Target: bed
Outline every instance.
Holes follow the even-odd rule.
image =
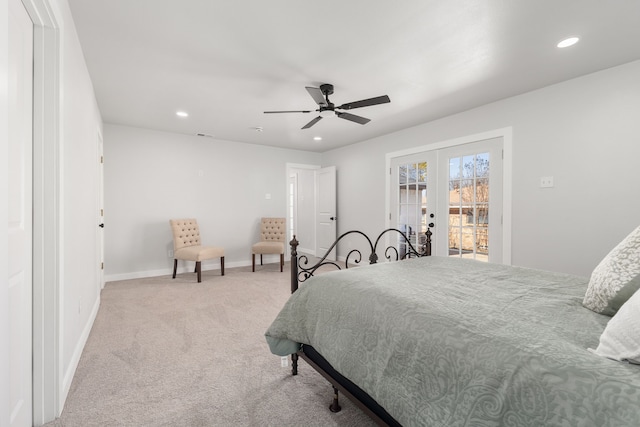
[[[369,243],[369,265],[343,269],[324,258],[310,267],[305,256],[298,257],[295,237],[292,243],[292,295],[265,334],[271,352],[280,356],[292,355],[293,375],[298,371],[298,358],[302,358],[332,383],[335,394],[330,410],[339,411],[338,391],[350,398],[381,425],[428,426],[640,426],[640,296],[640,226],[604,258],[590,278],[456,258],[430,256],[429,235],[420,246],[415,239],[395,229],[386,230],[373,241],[357,230],[343,234],[330,249],[346,236],[362,236]],[[365,257],[357,250],[351,250],[345,265],[359,264]],[[382,251],[378,245],[390,239],[397,244]],[[326,265],[335,266],[337,271],[315,274]]]

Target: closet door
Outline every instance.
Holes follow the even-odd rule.
[[[32,426],[32,421],[32,236],[33,232],[32,217],[33,194],[32,189],[33,135],[32,131],[33,77],[33,24],[20,0],[9,0],[9,73],[8,78],[9,98],[8,195],[8,235],[9,249],[8,271],[9,305],[10,397],[10,426]]]

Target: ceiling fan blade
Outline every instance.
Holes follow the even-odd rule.
[[[390,98],[386,95],[377,97],[344,104],[335,108],[350,110],[350,109],[359,108],[363,107],[376,105],[390,102]]]
[[[370,119],[355,115],[348,113],[338,112],[334,113],[340,118],[355,122],[363,125],[369,122],[371,120]]]
[[[303,127],[300,129],[307,129],[313,126],[314,125],[324,117],[320,116],[317,116],[317,117],[313,119]]]
[[[266,114],[279,113],[309,113],[313,111],[311,110],[297,110],[293,111],[267,111],[263,112]]]
[[[306,87],[306,89],[311,96],[314,100],[319,106],[327,106],[327,102],[321,90],[321,89],[313,87]]]

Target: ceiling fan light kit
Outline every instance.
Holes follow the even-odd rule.
[[[336,107],[329,99],[329,95],[334,94],[334,86],[331,84],[322,84],[319,88],[313,87],[306,87],[307,91],[316,103],[319,108],[314,110],[265,111],[266,114],[277,113],[309,113],[312,111],[318,112],[320,114],[301,128],[307,129],[313,126],[324,117],[333,113],[339,118],[351,121],[363,125],[369,122],[370,119],[352,114],[335,110],[347,110],[386,103],[390,103],[390,98],[386,95],[348,103]]]

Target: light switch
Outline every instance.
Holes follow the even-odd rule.
[[[540,178],[540,187],[543,188],[549,188],[554,187],[553,176],[546,176]]]

